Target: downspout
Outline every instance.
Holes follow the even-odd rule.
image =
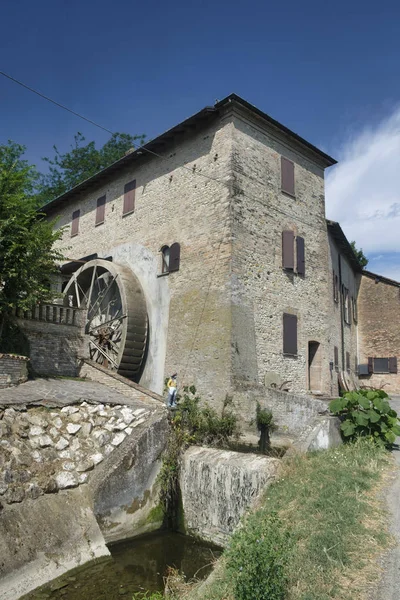
[[[339,292],[340,306],[341,328],[341,343],[342,365],[342,371],[345,371],[345,360],[344,337],[344,308],[343,304],[342,281],[341,257],[340,252],[338,255],[339,277]]]

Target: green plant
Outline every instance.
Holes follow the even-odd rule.
[[[277,428],[273,421],[273,417],[272,412],[263,408],[262,409],[258,401],[257,403],[256,412],[256,417],[255,421],[257,426],[257,428],[260,433],[259,447],[261,452],[264,453],[269,452],[271,448],[270,433]]]
[[[387,399],[388,395],[382,390],[359,390],[346,393],[343,397],[330,401],[329,408],[332,413],[339,416],[341,420],[341,430],[345,439],[351,441],[359,437],[368,437],[380,444],[389,447],[395,442],[396,437],[400,435],[400,431],[399,420],[396,412],[391,408]]]
[[[286,596],[286,592],[288,583],[287,570],[293,545],[293,541],[289,532],[275,513],[265,514],[262,510],[250,516],[242,529],[233,536],[226,555],[228,576],[232,578],[235,600],[283,600]]]
[[[164,600],[164,594],[161,592],[151,592],[148,591],[144,592],[137,592],[133,594],[132,600]]]

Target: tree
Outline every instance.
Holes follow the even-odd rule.
[[[364,254],[362,248],[357,250],[356,246],[356,242],[352,240],[351,245],[351,246],[360,264],[363,269],[366,267],[369,261],[368,260]]]
[[[52,159],[47,157],[42,159],[49,165],[49,173],[39,175],[37,199],[38,205],[42,206],[108,166],[119,159],[128,151],[144,142],[144,135],[133,135],[122,133],[114,133],[110,138],[100,149],[96,149],[94,141],[85,144],[85,138],[79,131],[74,137],[74,143],[71,150],[62,155],[57,147],[53,146],[55,155]]]
[[[14,307],[29,309],[38,302],[51,300],[53,296],[50,287],[52,277],[57,270],[56,261],[62,259],[61,253],[54,249],[54,242],[62,236],[62,230],[54,231],[52,222],[45,220],[37,210],[34,192],[38,177],[36,169],[22,159],[25,147],[10,141],[5,145],[0,145],[0,341],[5,322],[11,317]]]

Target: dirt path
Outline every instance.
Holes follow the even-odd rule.
[[[373,596],[373,600],[400,600],[400,469],[396,477],[388,492],[387,501],[392,516],[390,530],[397,540],[397,544],[384,558],[383,564],[384,572],[383,578]],[[391,404],[400,416],[400,396],[392,396],[391,400]],[[394,449],[394,455],[397,463],[400,467],[400,438],[398,438],[398,447]]]

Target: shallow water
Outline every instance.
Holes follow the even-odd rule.
[[[164,577],[169,566],[180,569],[188,581],[194,577],[200,579],[206,577],[212,569],[211,563],[222,553],[220,549],[177,533],[167,532],[157,532],[126,542],[122,542],[109,547],[112,556],[71,571],[36,591],[24,596],[24,600],[116,600],[131,599],[134,592],[147,590],[156,591],[164,589]]]

